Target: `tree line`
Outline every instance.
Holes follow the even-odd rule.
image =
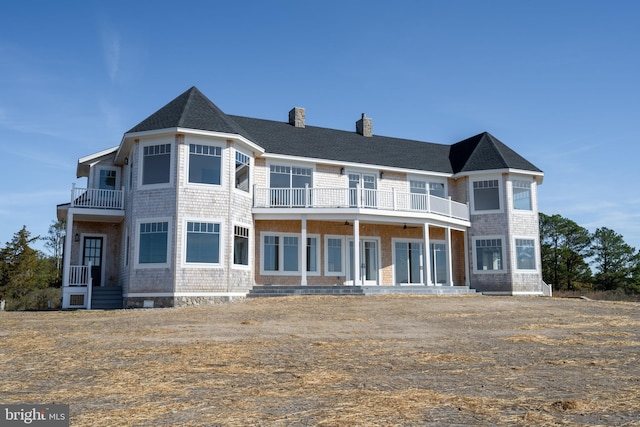
[[[606,227],[597,228],[593,233],[569,219],[556,214],[550,216],[540,212],[539,217],[542,267],[543,281],[553,284],[555,290],[592,290],[601,291],[622,290],[628,294],[640,294],[640,252],[625,242],[623,236]]]
[[[47,237],[32,236],[25,226],[13,235],[12,240],[6,243],[0,251],[0,298],[14,303],[13,308],[17,307],[38,309],[47,308],[51,303],[52,295],[58,294],[46,291],[61,287],[62,281],[62,250],[65,226],[65,222],[54,222],[50,225]],[[35,244],[40,241],[44,241],[44,246],[49,253],[34,249]],[[27,306],[20,304],[31,296],[33,297]],[[54,305],[59,305],[59,301],[54,301]]]

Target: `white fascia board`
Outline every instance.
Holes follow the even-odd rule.
[[[499,174],[508,173],[518,174],[531,176],[536,178],[538,185],[542,184],[544,173],[542,172],[526,170],[518,169],[504,168],[506,169],[496,169],[464,172],[452,175],[456,179],[463,177],[470,176],[468,177],[478,176],[495,175]]]
[[[427,223],[431,225],[442,227],[449,227],[456,230],[462,231],[466,231],[471,225],[470,221],[433,214],[412,214],[409,212],[400,212],[386,211],[386,213],[379,213],[365,212],[357,208],[341,208],[331,209],[321,208],[317,209],[309,208],[304,208],[304,213],[297,209],[295,213],[289,208],[254,208],[252,212],[255,220],[269,221],[298,220],[305,216],[307,220],[320,221],[334,221],[343,222],[346,220],[358,219],[364,222],[371,223],[403,225],[401,224],[418,225]]]
[[[88,168],[94,164],[98,161],[103,157],[111,154],[115,152],[119,149],[119,146],[115,146],[84,157],[78,159],[77,169],[76,174],[77,178],[84,177],[88,174]]]
[[[264,153],[265,149],[241,135],[237,134],[233,134],[218,132],[200,130],[184,128],[177,128],[176,133],[182,133],[196,135],[215,137],[226,139],[232,139],[237,141],[243,144],[252,151],[260,155]]]
[[[213,137],[217,138],[234,140],[246,146],[252,151],[261,155],[265,152],[265,149],[241,135],[210,131],[176,127],[177,128],[169,128],[146,131],[129,133],[124,134],[116,156],[116,162],[123,163],[125,154],[129,151],[129,147],[134,140],[138,139],[169,134],[186,134]]]
[[[368,169],[378,171],[404,173],[416,175],[437,176],[448,178],[454,176],[450,173],[445,173],[441,172],[420,170],[405,168],[393,167],[381,165],[369,164],[350,162],[328,159],[305,157],[281,154],[265,153],[260,157],[268,159],[282,160],[292,162],[315,163],[333,165],[347,168],[360,169]]]

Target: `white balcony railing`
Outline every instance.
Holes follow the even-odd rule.
[[[124,209],[124,191],[120,190],[110,190],[90,188],[76,188],[74,184],[71,191],[71,207],[78,207],[104,209]]]
[[[254,187],[254,208],[359,208],[426,213],[436,214],[458,219],[469,220],[469,205],[454,201],[449,198],[443,198],[427,194],[419,194],[406,192],[378,190],[359,188],[269,188]]]

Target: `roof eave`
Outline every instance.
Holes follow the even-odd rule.
[[[531,176],[535,178],[538,185],[543,184],[544,172],[540,171],[536,171],[520,169],[510,168],[504,168],[502,169],[491,169],[471,171],[465,171],[454,174],[452,178],[457,179],[468,176],[478,176],[491,174],[504,173],[527,175]]]
[[[187,128],[177,127],[169,128],[145,131],[137,132],[125,133],[118,149],[116,156],[115,163],[121,165],[125,163],[125,159],[130,151],[130,148],[136,140],[151,137],[170,134],[186,134],[197,135],[227,139],[231,139],[242,144],[255,153],[259,155],[264,153],[265,149],[241,135],[227,133]]]
[[[103,157],[111,154],[115,152],[119,149],[119,146],[115,146],[110,148],[109,148],[93,154],[80,158],[78,160],[76,175],[77,178],[86,177],[88,176],[91,165],[96,163],[99,159]]]

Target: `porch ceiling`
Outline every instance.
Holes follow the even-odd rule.
[[[73,221],[93,222],[116,223],[121,223],[124,219],[126,213],[122,210],[89,209],[73,209]]]

